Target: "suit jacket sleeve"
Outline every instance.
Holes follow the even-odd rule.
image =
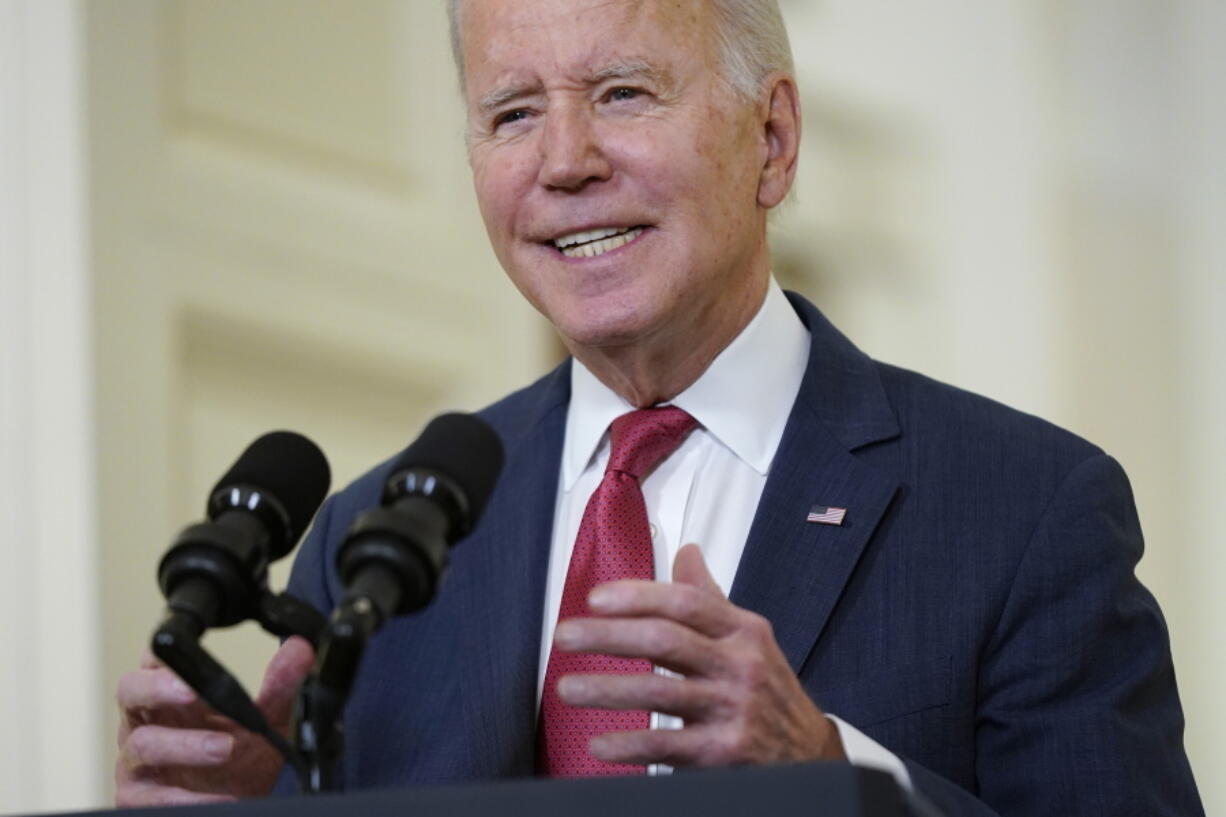
[[[1182,744],[1183,718],[1177,695],[1167,632],[1156,602],[1133,574],[1144,547],[1130,488],[1121,466],[1108,456],[1098,453],[1072,469],[1040,518],[1016,570],[1012,586],[980,664],[976,734],[977,803],[968,793],[914,763],[908,765],[916,786],[948,814],[1055,815],[1203,815]]]

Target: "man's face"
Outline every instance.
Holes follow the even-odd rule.
[[[756,109],[737,97],[721,78],[709,2],[698,0],[466,0],[462,14],[471,161],[478,200],[495,253],[518,288],[555,325],[572,348],[621,346],[650,341],[687,342],[745,305],[766,277],[765,209],[758,205],[759,180],[768,152]]]

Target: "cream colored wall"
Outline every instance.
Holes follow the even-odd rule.
[[[13,88],[36,89],[73,111],[73,85],[47,83],[76,52],[87,130],[68,120],[37,119],[48,132],[88,140],[88,176],[59,178],[69,199],[89,192],[93,317],[43,307],[64,329],[48,353],[27,355],[21,341],[47,331],[11,294],[37,292],[44,266],[3,242],[4,381],[0,438],[22,456],[0,456],[0,488],[22,489],[86,438],[30,432],[97,422],[98,547],[91,556],[88,501],[51,526],[83,555],[71,576],[84,581],[95,558],[99,577],[67,611],[50,604],[53,563],[39,561],[43,584],[23,582],[15,568],[1,576],[7,623],[32,603],[79,648],[70,678],[38,652],[39,637],[9,625],[0,635],[6,665],[33,668],[0,676],[4,722],[23,725],[0,736],[0,812],[107,802],[114,723],[110,696],[119,673],[133,664],[160,611],[153,566],[175,530],[199,516],[207,487],[251,438],[271,427],[295,427],[320,441],[335,465],[335,487],[405,443],[435,411],[473,407],[533,377],[554,353],[550,334],[496,270],[471,199],[440,0],[105,0],[0,0],[0,69],[20,64],[31,76],[0,70],[1,120],[33,121]],[[1226,622],[1226,602],[1213,584],[1226,565],[1217,537],[1226,458],[1223,309],[1226,305],[1224,5],[1216,0],[1044,0],[893,2],[882,0],[784,0],[805,94],[806,134],[797,202],[773,224],[780,276],[816,299],[867,351],[1046,416],[1105,446],[1128,467],[1151,545],[1141,571],[1168,613],[1189,724],[1188,743],[1210,813],[1226,813],[1226,789],[1210,763],[1224,752],[1226,672],[1215,629]],[[42,206],[39,230],[24,221],[43,198],[0,184],[0,227],[56,248],[56,218],[72,233],[72,208]],[[57,383],[93,392],[94,410],[71,403],[37,421],[55,400],[13,398],[43,361],[61,361]],[[76,790],[30,782],[63,780],[65,767],[28,748],[62,734],[66,717],[79,720]],[[258,633],[244,632],[209,641],[252,684],[270,646]],[[30,551],[15,547],[22,504],[0,489],[6,565],[28,564]],[[35,7],[54,48],[11,51],[29,41],[20,24]],[[22,143],[53,168],[55,144],[32,127]],[[92,333],[94,358],[71,362],[73,333]],[[28,166],[2,143],[0,168],[10,175]],[[74,40],[74,15],[84,17],[85,48]],[[41,711],[59,713],[43,733]],[[88,615],[93,591],[102,615]]]
[[[1165,420],[1181,430],[1174,441],[1181,465],[1176,477],[1180,513],[1172,542],[1177,543],[1166,600],[1177,651],[1177,665],[1188,718],[1187,740],[1209,814],[1226,813],[1226,781],[1220,773],[1222,757],[1226,752],[1226,706],[1222,694],[1226,686],[1226,650],[1222,646],[1222,629],[1226,622],[1226,593],[1222,592],[1221,579],[1226,573],[1226,551],[1222,546],[1222,504],[1226,489],[1226,323],[1226,143],[1226,51],[1222,41],[1226,26],[1226,6],[1216,0],[1191,0],[1180,5],[1172,33],[1181,46],[1175,62],[1179,77],[1175,173],[1178,178],[1174,230],[1174,329],[1178,377],[1172,415]]]

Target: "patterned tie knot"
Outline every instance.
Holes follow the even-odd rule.
[[[696,424],[695,419],[682,409],[674,406],[661,407],[637,410],[618,417],[611,425],[611,444],[612,448],[607,471],[619,471],[640,479],[665,458],[678,448]]]

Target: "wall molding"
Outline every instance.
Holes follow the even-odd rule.
[[[0,637],[6,668],[0,680],[0,812],[80,808],[99,805],[104,798],[98,740],[104,696],[99,691],[92,357],[90,346],[91,285],[87,259],[86,186],[83,145],[81,73],[81,9],[75,0],[8,0],[0,6],[0,204],[0,472],[0,597]]]

